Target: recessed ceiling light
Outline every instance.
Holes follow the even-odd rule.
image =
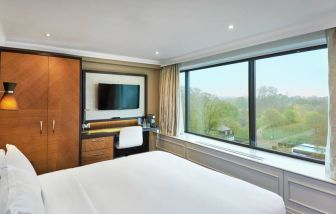
[[[234,29],[234,24],[233,26],[232,24],[228,26],[229,31],[230,30]]]
[[[159,51],[155,51],[155,55],[159,55]]]
[[[52,35],[50,33],[46,33],[45,35],[46,37],[50,37]]]

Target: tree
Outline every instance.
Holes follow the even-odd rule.
[[[258,91],[257,94],[257,98],[260,99],[264,99],[269,97],[273,97],[277,95],[278,93],[277,88],[270,86],[264,86],[260,87],[257,91]]]
[[[283,118],[280,112],[275,108],[271,108],[267,110],[264,115],[264,120],[267,125],[272,128],[272,138],[273,140],[275,135],[274,131],[274,128],[279,125],[283,122]]]
[[[271,132],[271,137],[275,138],[276,127],[282,126],[281,131],[281,135],[287,137],[296,136],[293,140],[294,143],[310,143],[324,146],[326,142],[327,130],[327,111],[328,101],[327,97],[304,97],[298,96],[292,97],[278,93],[277,88],[264,86],[258,89],[256,104],[256,116],[257,120],[256,122],[257,128],[268,128]],[[241,138],[240,140],[248,139],[249,134],[248,113],[248,101],[247,97],[238,97],[222,98],[213,94],[208,93],[196,88],[190,88],[189,123],[189,130],[195,133],[216,137],[220,137],[222,125],[234,131],[235,136]],[[296,135],[300,135],[302,140],[298,140]]]
[[[190,121],[189,125],[191,130],[197,133],[208,135],[212,135],[216,133],[222,125],[224,125],[232,129],[236,132],[239,128],[239,111],[237,107],[226,101],[214,95],[207,93],[203,92],[198,89],[191,89],[190,98]]]
[[[189,126],[190,130],[196,133],[203,134],[204,134],[202,124],[203,109],[202,106],[203,106],[202,91],[199,89],[195,88],[191,88],[190,91],[190,102],[189,113],[190,117],[189,122]]]
[[[204,129],[203,127],[204,131],[209,136],[210,132],[215,130],[219,128],[220,127],[224,111],[223,111],[221,103],[221,100],[214,96],[209,94],[206,94],[204,98],[205,99],[203,103],[203,110],[204,114],[202,118],[203,119]]]
[[[313,144],[325,146],[326,142],[327,130],[327,125],[328,127],[326,115],[315,111],[311,111],[313,112],[310,112],[306,115],[305,120],[306,126],[310,128],[313,128],[314,132],[313,137],[312,135]]]
[[[286,119],[286,123],[289,124],[296,123],[300,121],[299,114],[297,111],[297,109],[290,107],[291,108],[287,108],[283,114],[285,119]]]
[[[313,111],[315,112],[310,112],[306,115],[305,120],[307,126],[313,128],[315,133],[317,133],[320,127],[321,127],[321,122],[319,122],[323,120],[323,119],[321,115],[317,112]]]
[[[277,103],[279,98],[277,89],[275,87],[261,86],[257,91],[257,97],[256,101],[258,108],[257,114],[258,116],[264,114],[265,111],[267,111],[267,109],[278,106]]]

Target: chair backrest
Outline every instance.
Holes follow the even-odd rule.
[[[118,149],[129,148],[133,147],[140,146],[143,144],[143,136],[142,127],[140,126],[130,126],[132,127],[127,127],[121,128],[119,136],[119,141],[116,145],[116,146]]]

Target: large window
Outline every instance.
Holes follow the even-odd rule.
[[[213,66],[181,71],[181,88],[186,132],[218,139],[227,142],[269,151],[323,163],[327,138],[328,92],[328,73],[327,50],[325,46],[314,47],[266,56]]]
[[[231,141],[248,144],[249,143],[248,108],[248,62],[244,62],[240,63],[232,64],[196,70],[189,73],[189,104],[188,111],[189,115],[188,119],[188,131],[194,133]]]
[[[256,61],[256,89],[257,87],[256,102],[257,146],[268,149],[277,150],[286,153],[309,157],[319,159],[324,159],[325,148],[327,132],[328,97],[327,60],[327,49],[316,50],[263,59]]]

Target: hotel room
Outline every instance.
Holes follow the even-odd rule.
[[[274,1],[264,0],[167,0],[119,0],[57,0],[0,0],[0,214],[259,214],[336,214],[336,0],[290,0]]]

